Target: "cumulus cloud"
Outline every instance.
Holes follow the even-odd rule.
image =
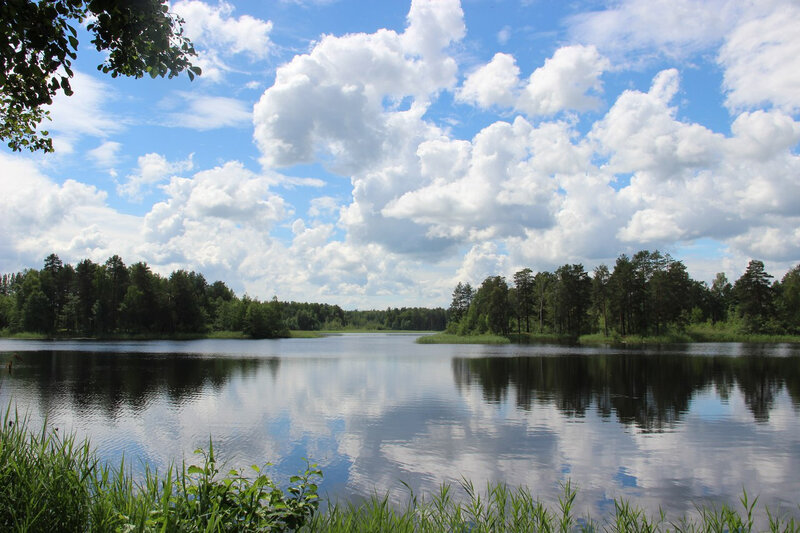
[[[497,53],[489,63],[469,73],[456,90],[451,77],[430,74],[428,62],[447,66],[446,45],[461,35],[460,24],[443,22],[442,17],[430,16],[419,28],[415,2],[404,34],[389,31],[324,38],[307,54],[300,55],[278,69],[275,84],[264,93],[254,112],[255,136],[265,166],[298,164],[322,158],[336,171],[349,177],[353,187],[351,203],[340,209],[339,227],[346,231],[346,242],[331,247],[339,253],[354,246],[376,246],[383,252],[407,259],[459,257],[460,273],[473,279],[490,266],[500,269],[522,264],[551,269],[560,263],[608,260],[618,253],[645,247],[669,247],[703,238],[718,239],[741,251],[737,237],[762,224],[757,214],[774,213],[776,232],[788,231],[778,223],[795,208],[797,195],[790,177],[798,161],[792,150],[799,140],[794,119],[777,111],[744,113],[737,118],[728,137],[695,122],[678,119],[679,71],[668,68],[656,74],[648,91],[624,90],[603,116],[583,135],[572,122],[547,119],[532,123],[528,117],[548,117],[563,112],[598,109],[602,74],[612,66],[594,45],[564,46],[523,81],[513,56]],[[487,125],[470,140],[456,138],[424,117],[429,104],[441,90],[453,90],[457,100],[487,109],[495,107],[525,115]],[[688,50],[699,45],[680,33],[652,37],[684,43]],[[351,264],[348,282],[365,288],[370,282]],[[297,235],[328,230],[297,225]],[[435,37],[424,38],[433,23],[442,26]],[[411,104],[402,109],[388,104],[409,98]],[[410,35],[419,45],[406,46]],[[457,249],[473,250],[463,257]],[[321,212],[313,205],[310,216]],[[625,2],[619,9],[634,9]]]
[[[4,227],[0,241],[0,270],[9,272],[39,264],[45,255],[51,252],[59,253],[65,260],[89,257],[100,259],[107,253],[124,253],[137,243],[135,230],[136,218],[115,212],[106,205],[106,193],[94,187],[70,179],[59,185],[38,170],[35,164],[28,160],[0,152],[0,184],[4,190],[15,192],[0,196],[0,226]]]
[[[512,55],[497,52],[489,63],[479,68],[470,74],[456,93],[456,98],[461,101],[472,103],[484,108],[488,108],[495,105],[505,107],[513,107],[516,97],[517,87],[519,83],[519,70]]]
[[[160,264],[192,264],[217,276],[223,273],[246,279],[254,277],[252,272],[260,254],[268,253],[274,246],[269,234],[273,225],[287,216],[291,210],[283,199],[269,190],[273,178],[253,173],[238,162],[228,162],[221,166],[199,172],[190,178],[174,177],[163,188],[167,198],[155,204],[144,218],[143,231],[147,253]],[[263,295],[263,290],[257,293]]]
[[[383,144],[396,129],[421,116],[427,108],[429,96],[453,85],[457,66],[453,59],[443,54],[443,48],[463,35],[464,29],[461,10],[458,1],[418,1],[413,3],[409,15],[409,26],[402,35],[387,29],[371,34],[355,34],[338,37],[327,35],[308,54],[298,55],[277,70],[275,83],[263,95],[254,110],[255,140],[261,150],[263,163],[268,166],[283,166],[312,161],[321,149],[333,155],[338,161],[364,166],[395,147]],[[400,101],[407,97],[413,100],[406,122],[400,113],[384,113],[384,99]]]
[[[127,176],[126,181],[117,187],[117,193],[132,199],[141,199],[142,192],[147,192],[151,187],[164,181],[172,174],[191,170],[193,165],[191,156],[184,161],[170,162],[163,155],[155,153],[149,153],[137,159],[137,169],[131,174]]]
[[[609,61],[599,53],[594,46],[573,45],[560,48],[538,68],[531,74],[526,83],[519,81],[519,69],[512,55],[501,53],[496,54],[490,62],[470,74],[456,93],[456,100],[477,105],[483,108],[499,107],[512,108],[531,117],[553,115],[565,110],[584,111],[596,108],[601,104],[597,94],[602,93],[601,74],[610,67]]]
[[[560,48],[554,53],[553,57],[546,60],[544,65],[533,72],[529,78],[528,83],[521,93],[517,108],[529,115],[551,115],[566,109],[582,111],[596,108],[600,103],[598,97],[588,94],[590,90],[598,94],[602,88],[599,77],[610,65],[609,61],[600,54],[594,45],[586,46],[574,45]]]
[[[271,52],[273,45],[269,36],[273,27],[272,22],[260,20],[249,15],[233,16],[234,6],[221,0],[215,7],[198,0],[182,0],[172,5],[173,11],[184,19],[184,31],[199,50],[198,63],[203,70],[204,78],[219,81],[230,68],[227,64],[227,57],[238,54],[244,54],[253,59],[263,59]]]
[[[800,18],[800,5],[787,2],[767,14],[739,24],[727,37],[718,57],[719,64],[724,68],[724,86],[727,95],[726,104],[733,109],[749,109],[763,105],[772,106],[791,112],[800,112],[800,37],[797,30],[797,22]]]
[[[610,168],[615,172],[625,173],[646,170],[665,177],[676,177],[682,169],[689,169],[711,164],[718,158],[722,140],[721,136],[696,123],[682,123],[675,119],[676,110],[669,103],[678,91],[679,77],[677,70],[669,69],[659,73],[654,79],[649,92],[626,91],[620,96],[604,118],[594,124],[590,137],[598,142],[601,151],[610,154]]]
[[[800,38],[795,30],[795,22],[800,16],[800,8],[792,0],[770,0],[763,2],[742,2],[735,0],[657,0],[644,3],[633,0],[625,0],[602,9],[575,15],[568,19],[569,33],[573,41],[597,46],[603,54],[609,55],[619,63],[648,63],[664,57],[684,61],[698,54],[706,53],[720,45],[717,61],[723,70],[727,106],[735,111],[767,105],[795,113],[800,107],[798,97],[800,85]]]
[[[413,1],[404,30],[324,36],[276,70],[273,84],[265,90],[251,113],[244,102],[229,97],[177,93],[185,102],[180,110],[168,109],[170,123],[200,130],[240,126],[252,119],[261,168],[257,173],[238,162],[219,163],[215,168],[193,169],[192,160],[173,161],[158,153],[144,154],[118,187],[119,194],[136,199],[158,187],[165,195],[142,217],[125,217],[106,207],[104,192],[68,179],[57,185],[24,159],[7,157],[1,163],[45,191],[37,197],[27,185],[3,202],[3,227],[15,228],[13,217],[35,229],[3,244],[10,257],[41,245],[58,252],[84,250],[84,256],[105,253],[114,242],[158,269],[195,268],[257,296],[327,301],[352,306],[446,302],[456,276],[477,284],[488,274],[512,275],[515,268],[553,269],[567,261],[589,266],[644,247],[670,250],[712,239],[731,261],[755,256],[782,265],[799,257],[800,124],[796,119],[795,40],[784,20],[796,18],[782,0],[737,7],[735,2],[654,1],[651,12],[632,1],[617,2],[604,10],[569,19],[574,40],[522,74],[513,55],[500,53],[474,70],[458,70],[466,30],[460,4],[455,1]],[[634,52],[646,60],[650,53],[683,58],[702,51],[722,68],[731,130],[698,124],[687,116],[680,73],[669,60],[646,89],[604,94]],[[227,4],[212,6],[195,1],[179,3],[191,12],[206,53],[221,70],[232,53],[265,58],[271,29],[255,19],[242,27]],[[62,122],[75,125],[76,135],[97,137],[88,159],[112,171],[122,158],[122,146],[107,137],[121,127],[103,111],[105,86],[88,77],[88,104]],[[481,108],[480,120],[499,114],[476,128],[446,123],[448,98]],[[311,163],[343,178],[299,178],[282,175],[275,169]],[[319,187],[310,200],[293,205],[274,190],[299,186]],[[226,25],[242,33],[252,30],[260,39],[235,41]],[[602,110],[603,116],[592,124],[582,112]],[[219,40],[207,33],[220,27]],[[26,201],[38,208],[22,210]]]

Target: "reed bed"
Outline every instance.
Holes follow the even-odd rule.
[[[323,473],[314,465],[308,463],[304,471],[290,479],[290,485],[283,491],[255,465],[247,474],[234,469],[222,474],[211,441],[207,450],[195,450],[200,464],[169,468],[160,474],[147,469],[141,482],[135,481],[124,461],[115,469],[101,463],[88,443],[44,425],[38,430],[31,431],[26,418],[7,408],[0,431],[0,532],[181,532],[185,531],[232,532],[300,531],[305,532],[457,532],[461,533],[524,532],[749,532],[756,531],[756,501],[743,492],[740,507],[699,507],[695,517],[669,521],[663,512],[653,516],[623,500],[616,501],[614,514],[598,519],[576,516],[574,509],[576,491],[568,481],[556,505],[549,506],[536,499],[527,488],[510,488],[503,484],[492,484],[479,491],[466,478],[460,483],[466,497],[456,496],[450,485],[442,485],[436,494],[418,497],[408,486],[409,496],[406,506],[394,506],[387,496],[374,496],[362,505],[330,503],[320,512],[317,484]],[[800,533],[800,524],[794,517],[776,514],[764,507],[763,529],[773,532]]]
[[[717,507],[699,507],[694,518],[681,517],[678,521],[669,520],[662,511],[653,516],[623,500],[616,500],[614,514],[598,519],[588,516],[577,516],[574,511],[576,491],[569,482],[565,484],[557,505],[551,508],[532,496],[527,487],[512,489],[503,484],[491,484],[481,493],[468,480],[462,480],[461,484],[466,493],[466,500],[454,498],[450,486],[444,485],[428,500],[418,498],[412,494],[404,508],[398,510],[390,505],[387,497],[374,496],[362,505],[330,505],[326,512],[314,515],[300,531],[335,533],[381,532],[386,531],[401,533],[454,532],[465,533],[529,532],[564,533],[568,532],[661,533],[673,532],[680,533],[749,533],[762,530],[777,533],[800,533],[800,524],[795,517],[774,514],[766,507],[762,529],[756,527],[756,499],[751,499],[743,492],[740,510],[724,505]]]
[[[503,336],[491,334],[471,335],[461,335],[445,333],[436,333],[436,334],[421,336],[415,341],[420,344],[510,344],[509,338]]]

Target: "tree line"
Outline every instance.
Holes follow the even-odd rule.
[[[642,250],[632,256],[620,255],[611,270],[605,265],[597,266],[590,275],[581,264],[565,264],[553,272],[542,271],[535,273],[528,267],[514,273],[511,285],[503,276],[488,276],[476,290],[468,283],[457,283],[448,312],[448,332],[464,335],[490,333],[507,336],[516,333],[576,336],[583,334],[658,336],[674,331],[683,331],[689,324],[722,322],[743,333],[800,334],[800,264],[791,270],[779,281],[766,272],[762,261],[751,260],[742,276],[731,285],[724,273],[718,273],[711,285],[692,279],[682,262],[658,251]]]
[[[0,276],[0,330],[10,333],[26,331],[55,335],[98,337],[120,335],[140,335],[163,336],[186,334],[205,334],[217,331],[232,331],[256,338],[288,337],[290,329],[305,330],[361,328],[395,330],[442,330],[447,323],[445,309],[405,308],[369,311],[346,311],[337,305],[293,302],[263,301],[246,295],[239,297],[222,281],[208,283],[203,275],[194,271],[178,270],[165,277],[153,272],[146,263],[140,262],[127,266],[117,254],[101,264],[85,259],[74,265],[64,264],[57,255],[51,254],[44,261],[44,267]]]

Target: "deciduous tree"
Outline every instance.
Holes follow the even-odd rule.
[[[0,4],[0,137],[14,151],[22,149],[52,151],[53,146],[46,130],[39,130],[39,124],[50,115],[46,107],[57,93],[72,94],[70,80],[73,76],[72,61],[77,58],[79,26],[83,24],[92,36],[91,42],[97,50],[105,53],[105,60],[96,68],[115,77],[120,75],[139,78],[147,74],[153,77],[173,77],[184,71],[192,78],[201,71],[189,61],[196,53],[191,42],[183,34],[182,19],[169,12],[168,0],[3,0]]]

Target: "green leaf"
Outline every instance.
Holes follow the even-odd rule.
[[[195,465],[191,465],[187,470],[188,474],[203,474],[204,470],[199,467]]]

